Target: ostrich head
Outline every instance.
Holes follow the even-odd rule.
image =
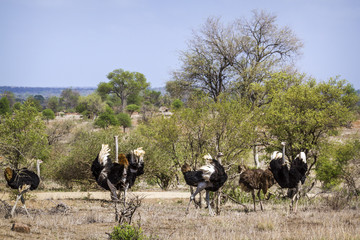
[[[132,158],[132,162],[137,163],[139,167],[144,163],[143,158],[145,154],[145,151],[141,148],[143,147],[140,147],[132,151],[131,152]]]

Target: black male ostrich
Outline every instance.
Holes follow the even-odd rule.
[[[204,157],[208,162],[208,164],[202,167],[198,170],[192,171],[189,164],[185,163],[182,167],[181,170],[184,176],[186,183],[191,186],[197,187],[196,191],[190,196],[190,200],[186,212],[188,213],[191,201],[195,201],[195,196],[200,192],[205,189],[206,191],[206,201],[210,216],[215,214],[211,208],[209,198],[209,191],[216,192],[225,183],[228,177],[222,165],[218,161],[214,159],[208,154]]]
[[[282,142],[283,147],[282,152],[283,153],[275,152],[272,155],[272,159],[270,163],[270,169],[273,174],[276,181],[280,186],[282,188],[288,188],[287,196],[291,199],[290,210],[296,212],[297,208],[297,202],[299,198],[299,194],[302,184],[304,184],[306,178],[306,174],[308,167],[306,161],[306,155],[304,152],[300,152],[291,163],[289,168],[289,163],[285,161],[285,144],[286,143]],[[295,210],[293,207],[295,200]]]
[[[254,211],[256,211],[256,204],[255,189],[259,189],[257,194],[260,204],[261,209],[263,212],[263,207],[260,194],[261,194],[261,190],[263,191],[264,195],[265,196],[268,190],[274,183],[274,177],[272,173],[269,169],[264,170],[260,169],[247,169],[241,166],[238,166],[238,171],[240,174],[239,185],[242,190],[247,192],[251,192],[253,200],[254,206]]]
[[[135,182],[136,177],[144,173],[144,166],[143,157],[145,153],[141,148],[136,149],[126,156],[123,154],[119,154],[118,161],[119,159],[119,163],[113,163],[109,157],[108,158],[110,150],[107,144],[102,144],[102,148],[96,158],[93,162],[91,169],[94,177],[99,185],[105,189],[111,191],[111,198],[115,203],[116,216],[116,220],[118,220],[117,203],[119,200],[121,190],[124,192],[124,206],[126,202],[126,193],[128,188],[131,188]]]
[[[18,189],[19,193],[17,196],[15,203],[10,213],[10,216],[13,217],[16,207],[17,204],[20,199],[27,214],[30,218],[30,215],[26,207],[25,202],[23,195],[24,194],[30,190],[33,190],[37,188],[40,182],[40,180],[37,174],[32,171],[31,171],[26,168],[19,169],[15,169],[15,170],[8,167],[7,167],[4,172],[4,176],[7,182],[9,187],[13,189]]]

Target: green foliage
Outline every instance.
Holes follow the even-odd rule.
[[[356,95],[353,91],[349,91],[349,85],[343,81],[331,80],[327,82],[316,83],[316,81],[311,79],[302,83],[300,79],[286,83],[282,75],[278,75],[278,83],[285,83],[284,87],[277,90],[274,88],[269,96],[271,100],[267,106],[263,120],[271,136],[278,140],[272,144],[279,147],[281,141],[287,142],[286,149],[287,155],[292,159],[301,151],[308,153],[310,149],[317,149],[322,140],[329,136],[336,135],[338,128],[349,124],[354,118],[354,113],[353,109],[356,104]],[[272,83],[277,80],[275,78]]]
[[[95,93],[94,93],[87,96],[80,96],[76,110],[79,113],[81,113],[86,116],[90,118],[92,118],[101,112],[102,112],[107,109],[105,108],[106,106],[99,95]]]
[[[184,162],[191,164],[195,169],[204,163],[203,156],[208,153],[215,157],[219,150],[226,155],[222,161],[226,166],[236,163],[249,147],[255,136],[254,132],[255,124],[257,123],[256,118],[247,106],[242,106],[235,101],[220,101],[216,103],[208,99],[204,98],[191,103],[192,108],[182,108],[177,111],[170,117],[165,118],[161,116],[151,119],[148,124],[139,126],[138,131],[142,134],[144,141],[149,144],[147,154],[148,158],[147,170],[151,176],[155,178],[159,186],[166,189],[179,173],[179,169]]]
[[[42,114],[44,119],[48,120],[53,119],[55,119],[55,115],[53,111],[50,109],[47,109],[43,110]]]
[[[105,129],[106,128],[110,126],[115,126],[119,125],[119,122],[113,111],[110,107],[107,107],[105,112],[101,113],[94,123],[95,125]]]
[[[153,90],[146,89],[144,92],[144,97],[145,101],[149,102],[149,103],[154,105],[160,107],[161,103],[161,92],[157,91],[153,91]]]
[[[125,129],[130,127],[132,126],[131,122],[131,118],[128,114],[124,113],[120,113],[116,115],[117,120],[120,126],[122,126],[125,132]]]
[[[123,112],[125,109],[127,98],[131,95],[138,95],[140,92],[145,90],[150,84],[146,82],[146,77],[142,74],[137,72],[133,72],[125,71],[122,69],[116,69],[110,73],[106,76],[110,80],[109,83],[105,83],[101,82],[98,86],[97,90],[104,100],[107,94],[111,94],[116,97],[120,99],[122,104],[121,111]]]
[[[15,104],[14,102],[13,108],[17,110],[19,110],[20,109],[22,104],[20,102],[16,102]]]
[[[131,104],[127,106],[126,109],[130,114],[130,116],[135,112],[136,112],[140,110],[140,106],[139,106],[135,104]]]
[[[350,191],[356,194],[360,194],[360,188],[356,184],[359,178],[360,170],[360,144],[359,140],[352,140],[354,141],[349,141],[343,144],[336,143],[324,145],[316,165],[316,175],[317,179],[321,181],[324,187],[328,189],[338,186],[340,183],[344,183],[348,187]]]
[[[55,114],[57,112],[60,111],[60,107],[59,98],[55,96],[51,96],[48,100],[47,104],[47,108],[51,109]]]
[[[145,235],[140,227],[136,227],[125,223],[126,224],[119,225],[114,227],[114,228],[110,235],[110,239],[113,240],[142,240],[151,239]]]
[[[43,110],[41,109],[43,109],[41,104],[40,101],[33,96],[29,96],[26,100],[28,102],[32,104],[30,105],[33,105],[39,112]]]
[[[175,99],[172,103],[172,105],[173,109],[177,109],[176,110],[181,108],[183,106],[183,102],[179,99]]]
[[[27,161],[33,158],[42,159],[46,159],[49,151],[49,146],[47,142],[47,137],[45,131],[45,125],[41,118],[41,117],[36,108],[29,102],[25,102],[20,108],[19,110],[14,110],[14,115],[6,115],[2,120],[0,126],[0,153],[7,158],[12,166],[18,168],[22,164],[27,164]]]
[[[7,97],[5,96],[6,97],[2,97],[0,100],[0,115],[4,115],[11,112],[10,107],[9,101]]]
[[[60,99],[60,103],[67,111],[71,111],[77,106],[80,95],[80,93],[71,89],[72,88],[66,88],[68,89],[64,89],[61,93]]]

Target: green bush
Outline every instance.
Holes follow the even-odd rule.
[[[126,223],[122,225],[115,226],[111,234],[110,235],[110,239],[113,240],[142,240],[151,239],[145,235],[140,227],[135,227]]]
[[[175,99],[172,104],[173,109],[179,109],[183,106],[183,102],[179,99]]]
[[[46,109],[44,110],[43,110],[42,114],[44,119],[48,120],[53,119],[55,119],[55,113],[50,109]]]

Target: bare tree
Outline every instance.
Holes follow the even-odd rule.
[[[226,26],[221,23],[219,18],[213,17],[208,19],[199,31],[194,31],[193,37],[188,43],[188,50],[181,52],[182,69],[174,73],[174,80],[185,82],[194,88],[204,91],[211,96],[214,101],[218,101],[218,96],[223,92],[235,91],[241,96],[247,99],[252,100],[255,96],[250,90],[252,83],[261,83],[272,71],[289,65],[299,53],[302,43],[295,35],[290,28],[286,27],[281,28],[276,25],[276,16],[267,13],[263,11],[259,12],[255,11],[251,20],[242,19],[236,20],[232,23]]]
[[[295,57],[300,54],[300,49],[303,45],[293,32],[289,27],[284,27],[280,28],[276,23],[276,16],[262,11],[253,11],[253,18],[249,21],[245,19],[239,19],[235,21],[233,25],[238,45],[235,58],[232,53],[229,54],[236,77],[236,87],[239,94],[246,97],[247,99],[254,100],[254,94],[250,89],[252,83],[260,83],[274,71],[283,68],[288,64],[292,64]]]

